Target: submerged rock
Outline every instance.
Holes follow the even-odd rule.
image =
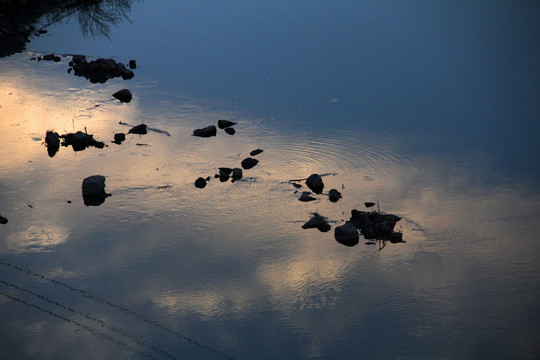
[[[325,232],[330,231],[331,227],[328,223],[325,218],[317,213],[314,213],[311,219],[302,226],[303,229],[316,228],[321,232]]]
[[[97,206],[101,205],[110,194],[105,193],[105,177],[101,175],[94,175],[84,179],[82,185],[82,194],[85,206]]]
[[[218,120],[218,126],[220,129],[224,129],[228,128],[237,124],[238,123],[227,120]]]
[[[348,222],[343,225],[336,227],[334,234],[336,241],[346,246],[353,246],[359,244],[359,237],[358,230],[352,223]]]
[[[249,157],[243,160],[242,160],[241,164],[242,168],[247,170],[252,168],[257,165],[259,161],[255,159]]]
[[[255,156],[263,152],[263,150],[261,149],[258,149],[254,150],[250,152],[250,156]]]
[[[306,202],[313,201],[317,199],[309,195],[312,193],[305,191],[303,191],[299,199],[299,201]]]
[[[224,131],[229,135],[234,135],[236,131],[234,128],[225,128]]]
[[[207,180],[204,178],[201,177],[197,178],[195,182],[195,186],[198,188],[202,188],[206,187],[207,183]]]
[[[113,94],[113,97],[121,101],[121,102],[128,103],[132,100],[132,94],[129,89],[123,89],[118,91]]]
[[[388,240],[394,243],[402,242],[402,233],[393,231],[396,224],[401,218],[398,216],[391,214],[385,214],[377,212],[366,212],[353,209],[351,212],[351,217],[349,221],[358,229],[360,230],[363,236],[367,239]]]
[[[243,173],[242,169],[238,168],[234,168],[232,172],[232,182],[234,183],[236,181],[243,178]]]
[[[328,194],[330,202],[337,202],[342,196],[340,192],[335,189],[331,189]]]
[[[317,174],[313,174],[308,177],[306,181],[306,185],[316,194],[321,194],[324,188],[324,184],[321,177]]]
[[[49,130],[49,131],[46,132],[45,140],[47,148],[48,156],[52,157],[58,152],[60,145],[60,137],[58,133]]]
[[[213,125],[211,125],[204,128],[194,130],[192,135],[194,136],[201,137],[209,137],[216,136],[217,132],[217,130],[215,126]]]
[[[147,125],[145,124],[140,124],[136,126],[135,126],[128,131],[128,133],[133,134],[137,134],[142,135],[147,134]]]
[[[7,218],[0,215],[0,224],[6,224],[8,223],[8,219]]]

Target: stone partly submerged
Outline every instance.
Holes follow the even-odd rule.
[[[113,143],[115,143],[119,145],[124,141],[125,141],[126,137],[124,133],[115,133]]]
[[[228,128],[237,124],[238,123],[227,120],[218,120],[218,126],[220,129],[224,129]]]
[[[215,126],[213,125],[211,125],[204,128],[196,129],[193,132],[193,136],[209,138],[208,137],[216,136],[217,132],[217,130]]]
[[[250,152],[250,156],[255,156],[263,152],[263,150],[261,149],[256,149]]]
[[[87,206],[98,206],[104,203],[105,199],[110,195],[105,192],[105,177],[101,175],[94,175],[84,179],[82,185],[82,193],[84,204]]]
[[[130,79],[134,77],[134,73],[122,63],[118,63],[113,59],[107,59],[101,58],[88,62],[87,61],[85,56],[73,56],[73,60],[69,63],[71,64],[75,75],[87,78],[91,83],[104,83],[113,78],[120,77],[125,80]]]
[[[316,194],[321,194],[324,188],[324,184],[320,175],[317,174],[313,174],[308,177],[306,181],[306,185]]]
[[[334,231],[334,236],[336,241],[346,246],[350,246],[351,247],[357,245],[359,242],[359,235],[358,230],[354,224],[348,222],[343,225],[336,227]]]
[[[370,212],[360,211],[353,209],[351,212],[351,217],[348,222],[353,224],[356,228],[360,230],[362,235],[367,239],[391,241],[389,242],[396,243],[403,242],[402,233],[394,231],[395,224],[402,219],[396,215],[377,212]]]
[[[60,135],[57,133],[50,130],[46,132],[45,141],[47,147],[47,151],[49,156],[52,157],[58,152],[60,145]]]
[[[313,213],[313,215],[311,219],[303,225],[302,226],[303,229],[317,228],[319,231],[324,232],[328,232],[331,228],[331,227],[325,218],[317,213]]]
[[[113,94],[113,97],[124,103],[129,103],[132,99],[132,94],[130,90],[128,89],[121,89]]]
[[[147,134],[147,131],[148,129],[146,124],[140,124],[138,125],[133,127],[127,132],[130,134],[134,134],[143,135]]]
[[[231,180],[233,183],[237,181],[238,180],[242,179],[243,175],[243,172],[241,168],[234,168],[232,172],[232,180]]]
[[[342,197],[341,193],[337,190],[335,189],[331,189],[328,194],[330,202],[336,202]]]
[[[256,159],[249,157],[243,160],[242,159],[241,165],[243,169],[248,170],[254,167],[258,164],[259,161]]]
[[[231,127],[227,127],[229,128],[225,128],[224,131],[229,135],[233,135],[237,132],[236,131],[234,128]]]
[[[95,147],[100,149],[106,146],[104,142],[98,141],[94,139],[93,135],[82,131],[78,131],[75,133],[69,133],[58,136],[63,139],[61,145],[67,147],[71,145],[74,151],[80,151],[84,150],[89,147]]]
[[[299,201],[306,202],[313,201],[317,199],[311,196],[311,192],[303,191],[299,199]]]
[[[195,182],[195,186],[198,188],[205,188],[207,184],[207,179],[200,177],[198,178],[197,178]]]

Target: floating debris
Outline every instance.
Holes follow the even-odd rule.
[[[121,101],[121,102],[128,103],[132,100],[132,94],[129,89],[121,89],[113,94],[113,97]]]
[[[207,138],[209,137],[216,136],[217,132],[217,130],[215,126],[213,125],[211,125],[204,128],[194,130],[192,135],[195,136],[199,137],[203,137]]]
[[[220,129],[224,129],[228,128],[237,124],[238,123],[227,120],[218,120],[218,126]]]
[[[316,228],[320,231],[323,232],[328,232],[331,228],[331,227],[328,223],[325,218],[317,213],[313,213],[313,215],[311,219],[303,225],[302,226],[303,229]]]

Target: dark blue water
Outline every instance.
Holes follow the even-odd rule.
[[[0,214],[10,221],[0,229],[0,358],[5,359],[168,359],[420,359],[532,359],[540,357],[538,260],[539,175],[540,45],[539,6],[534,2],[383,2],[156,1],[132,3],[128,19],[112,26],[108,36],[83,36],[76,14],[48,27],[48,33],[32,40],[24,53],[0,60]],[[300,227],[316,211],[328,218],[333,228],[346,222],[352,209],[364,210],[364,201],[379,201],[381,211],[402,216],[397,227],[407,242],[400,244],[341,246],[330,233]],[[67,72],[70,56],[57,63],[29,59],[49,52],[114,58],[122,62],[137,59],[134,79],[95,84]],[[76,152],[63,146],[52,159],[43,144],[46,131],[73,132],[85,129],[109,146]],[[338,188],[344,198],[333,204],[322,194],[314,202],[302,203],[288,180],[308,177],[312,173],[324,174],[325,189]],[[215,174],[220,166],[236,167],[254,148],[264,149],[255,168],[245,171],[245,179],[234,183],[212,179],[204,190],[195,188],[194,179]],[[81,180],[96,173],[106,176],[106,190],[112,194],[98,207],[86,207],[81,196]],[[193,129],[216,123],[219,118],[238,122],[233,137],[219,129],[216,137],[205,139],[190,136]],[[118,123],[143,124],[168,132],[129,135],[122,145],[112,144],[113,134],[130,129]],[[112,100],[111,94],[126,87],[134,94],[129,105]]]

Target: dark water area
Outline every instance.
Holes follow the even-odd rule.
[[[45,28],[48,32],[32,38],[23,52],[0,59],[0,216],[0,261],[0,359],[360,359],[534,359],[540,357],[539,253],[540,177],[540,129],[539,6],[536,2],[468,1],[424,2],[191,1],[103,2],[109,14],[116,10],[118,19],[101,24],[76,12]],[[361,240],[355,247],[344,246],[334,240],[334,229],[350,218],[352,209],[367,211],[364,202],[378,202],[381,211],[402,217],[395,229],[403,234],[403,243]],[[133,79],[114,78],[97,84],[68,71],[73,54],[87,55],[87,62],[106,57],[125,64],[136,59]],[[61,146],[51,157],[44,140],[48,129],[60,135],[86,133],[106,146]],[[84,178],[103,174],[107,193],[98,206],[87,206],[80,191]],[[297,201],[307,184],[298,189],[288,180],[305,178],[314,173],[323,174],[324,191],[311,202]],[[243,179],[233,182],[214,178],[220,167],[236,167],[257,148],[257,166],[243,170]],[[192,137],[193,130],[216,124],[221,118],[236,122],[234,136],[218,128],[215,137]],[[328,219],[330,232],[301,228],[315,211]],[[111,96],[124,87],[134,95],[130,102],[122,103]],[[130,125],[147,124],[147,134],[129,134]],[[331,203],[326,193],[334,187],[344,197]],[[30,60],[51,53],[59,55],[61,61]],[[194,187],[196,178],[211,177],[204,188]],[[126,140],[113,143],[117,133],[126,133]]]

